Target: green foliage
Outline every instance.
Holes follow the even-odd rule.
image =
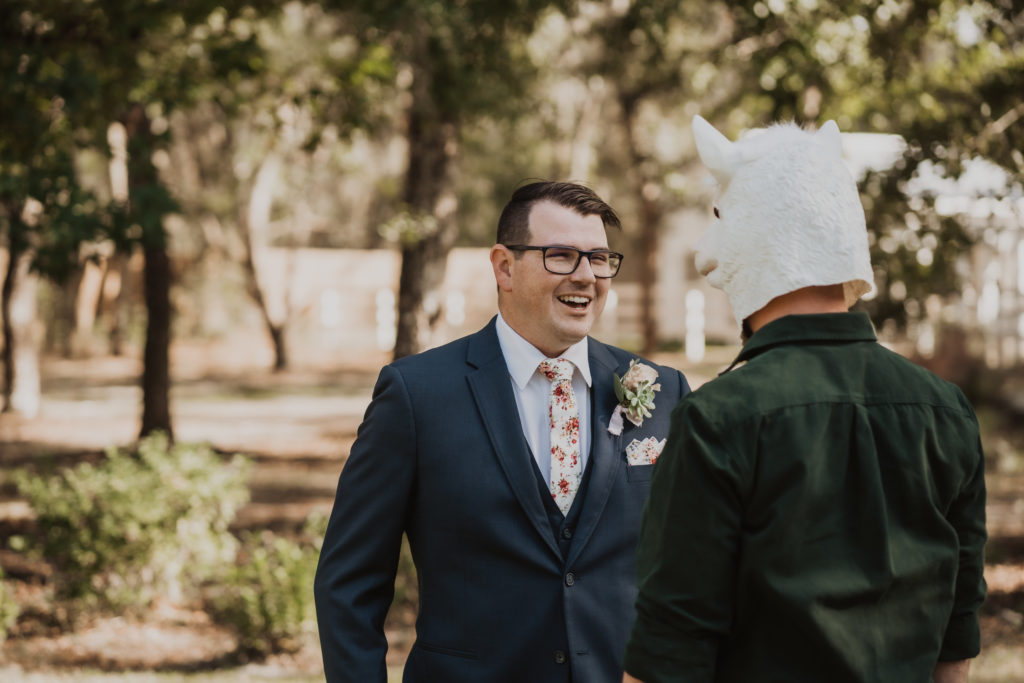
[[[411,67],[414,78],[413,88],[424,88],[443,120],[463,122],[481,114],[492,115],[518,107],[524,86],[535,73],[535,67],[526,56],[525,40],[540,15],[548,8],[567,8],[574,3],[557,0],[511,0],[501,3],[458,2],[452,3],[398,0],[383,2],[375,0],[334,0],[322,4],[339,9],[352,23],[360,40],[369,43],[380,42],[393,45],[394,59]]]
[[[189,592],[235,557],[236,541],[227,529],[238,508],[248,500],[249,462],[238,454],[226,463],[206,445],[178,444],[170,446],[166,437],[157,433],[141,441],[135,456],[112,447],[99,464],[84,463],[51,476],[19,471],[15,481],[37,515],[40,532],[30,543],[53,566],[56,595],[91,605],[115,608],[145,607],[158,595],[177,601],[190,597]]]
[[[906,143],[904,157],[888,169],[868,175],[861,184],[878,276],[879,296],[867,306],[876,322],[892,321],[898,328],[923,315],[927,296],[956,294],[962,273],[959,262],[976,236],[969,216],[938,214],[933,195],[912,191],[913,180],[927,167],[955,180],[969,160],[983,157],[1005,168],[1012,184],[1020,182],[1024,169],[1021,91],[1024,86],[1024,17],[1016,3],[986,1],[966,4],[939,0],[906,0],[835,3],[748,0],[729,7],[733,30],[713,61],[732,79],[717,79],[719,107],[704,114],[729,119],[734,130],[783,118],[818,124],[834,117],[842,130],[900,134]],[[732,83],[732,92],[722,91],[721,84]]]
[[[3,580],[3,573],[0,569],[0,642],[4,641],[10,628],[14,626],[20,613],[20,607],[14,597],[13,592],[8,583]]]
[[[259,72],[261,50],[251,25],[279,5],[271,0],[243,3],[203,0],[174,3],[151,3],[102,0],[86,3],[63,0],[9,0],[0,11],[0,72],[0,98],[5,102],[4,125],[0,125],[0,231],[16,249],[32,248],[34,269],[60,280],[77,267],[82,243],[108,238],[125,251],[133,244],[164,246],[163,219],[178,207],[150,168],[152,154],[166,146],[167,136],[149,134],[166,127],[166,118],[173,110],[208,98],[207,83],[227,83],[220,93],[231,92],[231,84]],[[87,147],[109,152],[106,131],[115,120],[129,124],[131,202],[121,207],[84,190],[75,167],[76,154]],[[137,106],[146,111],[141,125],[132,126],[128,120]],[[33,211],[31,221],[21,218],[27,206]]]
[[[85,98],[83,91],[90,79],[82,77],[76,63],[60,65],[58,51],[46,41],[36,15],[25,7],[18,15],[16,3],[0,13],[0,40],[6,47],[0,54],[0,68],[6,76],[0,80],[0,100],[5,101],[4,124],[0,126],[0,237],[5,236],[12,251],[37,250],[33,268],[57,279],[63,279],[77,265],[79,245],[102,231],[103,207],[94,196],[80,187],[75,173],[73,151],[77,141],[76,129],[68,116],[69,107]]]
[[[330,132],[343,139],[360,129],[371,130],[386,123],[394,102],[395,65],[389,44],[373,38],[360,40],[355,37],[353,23],[343,12],[329,11],[320,5],[292,3],[286,7],[279,21],[264,22],[254,27],[262,52],[261,69],[240,83],[228,84],[211,78],[204,87],[228,114],[233,114],[236,123],[268,129],[277,137],[288,129],[293,131],[300,120],[316,123],[300,135],[284,132],[286,136],[299,137],[307,153],[314,151],[325,133]]]
[[[378,230],[381,237],[389,242],[398,244],[403,247],[414,246],[426,238],[437,233],[439,229],[438,221],[434,215],[408,208],[395,214],[387,221],[381,224]]]
[[[208,597],[209,611],[216,620],[235,629],[239,636],[241,649],[257,655],[294,651],[301,647],[304,637],[315,631],[315,615],[313,585],[323,534],[322,516],[310,517],[305,533],[299,541],[294,541],[267,531],[244,536],[237,563],[210,588]]]
[[[686,168],[689,159],[666,156],[657,144],[656,129],[675,117],[687,120],[698,111],[733,139],[746,129],[781,120],[817,125],[834,118],[843,131],[899,134],[905,142],[905,156],[890,168],[870,174],[861,184],[878,276],[879,296],[867,306],[877,324],[893,321],[898,329],[924,314],[927,296],[958,293],[961,277],[969,270],[963,255],[978,236],[970,216],[938,214],[934,197],[913,189],[924,167],[955,180],[971,160],[983,157],[1008,171],[1007,194],[1018,193],[1024,173],[1024,109],[1019,96],[1024,84],[1024,17],[1018,3],[987,1],[964,4],[943,0],[862,0],[840,4],[811,0],[746,0],[730,3],[667,2],[663,0],[638,0],[591,11],[592,27],[566,48],[586,54],[583,72],[602,75],[620,110],[632,117],[634,158],[627,166],[629,174],[645,176],[660,189],[671,186],[668,169]],[[621,176],[623,152],[612,142],[600,151],[616,155],[601,173]],[[596,40],[601,49],[586,50]],[[667,200],[670,193],[651,193]]]
[[[381,173],[379,160],[366,160],[363,153],[353,155],[350,144],[353,137],[378,144],[394,133],[392,123],[400,107],[394,82],[395,70],[389,46],[376,40],[358,41],[346,16],[316,4],[288,3],[279,15],[233,20],[229,31],[217,20],[201,28],[205,31],[234,33],[243,28],[260,50],[252,70],[236,69],[223,78],[213,73],[222,67],[211,59],[203,68],[208,77],[197,82],[186,107],[179,107],[169,120],[170,157],[191,159],[193,163],[164,167],[160,176],[181,200],[181,212],[191,233],[185,240],[176,235],[175,248],[178,252],[191,240],[193,262],[222,250],[233,260],[245,261],[237,245],[249,244],[253,251],[264,246],[366,246],[369,222],[348,198],[373,194],[374,175]],[[269,223],[260,229],[260,216],[249,214],[254,191],[266,198]],[[237,242],[210,240],[211,232],[200,227],[214,221],[238,237]],[[318,226],[319,221],[297,220],[296,215],[331,216],[329,230]]]
[[[644,216],[643,196],[666,211],[693,200],[685,176],[693,159],[685,124],[697,110],[730,136],[779,118],[817,124],[834,117],[844,131],[899,133],[908,143],[903,164],[862,185],[881,279],[880,297],[871,309],[876,322],[912,320],[924,294],[958,289],[957,258],[973,237],[961,217],[936,215],[930,196],[915,205],[905,188],[922,162],[931,162],[955,178],[969,159],[983,156],[1006,169],[1018,185],[1023,171],[1024,14],[1016,1],[862,0],[844,3],[798,0],[576,2],[531,0],[490,3],[354,0],[309,3],[272,0],[187,0],[177,3],[47,0],[8,0],[0,11],[0,97],[6,104],[0,129],[0,233],[33,249],[36,269],[59,277],[77,265],[83,241],[110,238],[121,249],[163,241],[163,218],[178,207],[195,226],[211,215],[228,228],[238,221],[256,171],[270,154],[283,157],[283,180],[273,195],[274,221],[266,243],[304,244],[290,215],[351,216],[352,231],[384,225],[398,236],[442,240],[445,225],[424,227],[403,215],[399,197],[416,212],[433,212],[439,193],[410,190],[444,183],[459,197],[458,221],[464,243],[489,244],[500,201],[525,178],[565,176],[597,185],[624,214],[627,226],[661,220],[656,211]],[[136,159],[162,158],[161,174],[144,183],[132,173],[131,207],[114,207],[78,186],[74,165],[82,146],[106,151],[106,126],[123,117],[131,103],[143,104],[155,138],[132,137]],[[399,192],[396,168],[382,152],[402,134],[428,153],[408,167],[428,169]],[[348,236],[328,218],[330,244],[374,245],[381,238]],[[171,142],[193,145],[194,164],[166,162]],[[373,209],[348,211],[347,197],[363,198],[374,194]],[[34,222],[21,221],[22,211],[35,200],[43,207]],[[460,158],[450,180],[439,146]],[[195,189],[170,177],[197,167]],[[184,132],[177,122],[198,117],[205,127]],[[673,124],[684,144],[661,144]],[[889,284],[895,284],[907,299],[888,299]],[[423,134],[455,128],[453,140]],[[922,264],[916,240],[933,253]]]
[[[960,260],[967,253],[976,236],[973,230],[955,216],[944,216],[935,211],[935,197],[929,193],[909,200],[903,189],[906,173],[904,162],[899,162],[896,167],[885,172],[869,172],[861,183],[860,189],[868,223],[872,262],[875,266],[876,297],[861,304],[876,322],[890,321],[896,330],[904,331],[909,323],[925,316],[925,301],[931,296],[954,297],[960,293]]]

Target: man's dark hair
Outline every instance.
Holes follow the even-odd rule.
[[[590,189],[576,183],[546,181],[540,181],[525,185],[517,189],[503,209],[498,222],[497,244],[516,245],[526,244],[530,238],[528,220],[531,207],[539,201],[550,201],[560,206],[570,209],[583,216],[600,215],[606,231],[611,227],[621,230],[621,222],[613,209]]]

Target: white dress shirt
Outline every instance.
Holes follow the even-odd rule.
[[[508,368],[523,431],[544,480],[550,481],[550,452],[549,401],[551,382],[538,371],[538,364],[549,358],[517,333],[507,324],[499,313],[497,317],[496,328],[499,344]],[[590,426],[589,388],[591,384],[588,350],[588,340],[585,336],[581,341],[571,346],[557,358],[569,359],[575,366],[571,385],[579,408],[580,442],[583,469],[587,464],[589,456]]]

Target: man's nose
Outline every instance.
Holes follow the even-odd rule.
[[[581,255],[577,268],[570,275],[570,279],[574,281],[584,282],[588,283],[596,280],[589,258],[585,255]]]

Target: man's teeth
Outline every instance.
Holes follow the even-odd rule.
[[[558,299],[564,303],[584,305],[588,304],[590,300],[586,297],[578,296],[562,296]]]

